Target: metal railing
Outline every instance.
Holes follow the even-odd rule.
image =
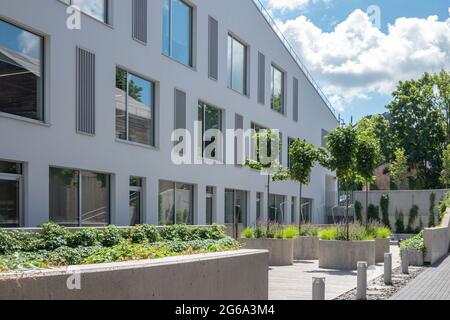
[[[290,43],[285,37],[281,31],[273,18],[267,9],[263,5],[260,0],[252,0],[255,5],[282,42],[286,48],[300,68],[306,77],[315,89],[319,94],[322,99],[337,120],[337,113],[335,109],[327,97],[317,83],[300,58],[295,51]]]

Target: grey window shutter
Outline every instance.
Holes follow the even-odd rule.
[[[218,80],[218,22],[213,18],[209,16],[209,22],[208,31],[209,35],[208,62],[208,67],[209,77],[214,78],[212,79]]]
[[[186,93],[180,90],[176,89],[175,90],[175,129],[186,129]]]
[[[133,15],[132,20],[133,27],[132,25],[133,38],[144,43],[147,43],[147,0],[132,0],[132,13]]]
[[[293,120],[296,122],[298,122],[299,118],[299,86],[298,79],[294,77],[293,82]]]
[[[265,105],[265,56],[261,53],[259,51],[258,56],[258,103]]]
[[[243,144],[244,143],[243,136],[243,132],[240,136],[235,136],[234,146],[235,158],[235,164],[238,166],[242,166],[241,163],[243,163],[244,159],[242,159],[243,155],[239,154],[238,153],[238,148],[239,144]],[[235,114],[235,130],[243,130],[243,116],[238,114]]]
[[[76,57],[77,61],[76,66],[77,69],[76,74],[76,97],[77,119],[77,130],[80,132],[93,135],[95,134],[95,54],[92,53],[80,48],[77,48],[77,53]]]

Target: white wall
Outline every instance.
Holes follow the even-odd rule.
[[[217,222],[223,222],[224,200],[224,188],[230,188],[250,191],[249,217],[254,217],[256,192],[266,192],[266,178],[249,169],[223,165],[211,166],[198,165],[188,166],[176,166],[170,162],[171,143],[170,138],[174,121],[174,87],[187,92],[187,123],[192,132],[197,114],[197,104],[200,99],[224,109],[225,128],[234,128],[235,112],[244,116],[244,129],[249,129],[252,121],[273,128],[282,129],[285,147],[288,137],[302,137],[320,147],[322,128],[330,132],[338,125],[335,118],[251,1],[234,0],[222,1],[200,0],[192,1],[196,8],[196,66],[189,68],[162,55],[162,1],[148,0],[148,44],[144,46],[131,38],[131,1],[113,1],[113,25],[109,26],[83,15],[81,31],[71,31],[66,28],[66,6],[57,0],[1,0],[0,5],[0,17],[26,27],[45,36],[46,42],[46,66],[47,82],[46,109],[49,115],[48,124],[38,124],[0,115],[0,159],[24,162],[26,167],[25,186],[25,226],[35,226],[48,220],[48,184],[49,166],[76,168],[112,174],[112,222],[121,225],[126,224],[128,219],[128,200],[129,176],[146,177],[145,223],[158,223],[158,183],[159,179],[191,183],[197,186],[196,201],[198,210],[197,223],[204,221],[205,194],[204,189],[207,185],[217,186]],[[115,69],[117,65],[157,82],[157,148],[147,148],[115,141]],[[75,50],[78,45],[96,53],[96,135],[92,138],[75,132]],[[250,78],[249,96],[243,96],[227,88],[227,34],[230,30],[249,44]],[[286,117],[270,110],[270,65],[272,61],[287,71]],[[219,20],[219,81],[213,81],[208,78],[208,14]],[[318,166],[313,170],[311,185],[304,189],[304,197],[314,199],[313,213],[317,214],[325,201],[325,175],[328,171]],[[257,103],[257,56],[259,50],[266,56],[266,106]],[[272,193],[298,197],[298,185],[289,181],[271,185]],[[292,86],[294,76],[299,79],[299,123],[292,121]],[[283,153],[283,161],[286,166],[287,149]],[[323,217],[317,216],[315,222],[322,222]]]

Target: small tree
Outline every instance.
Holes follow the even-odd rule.
[[[368,221],[368,214],[369,210],[368,197],[370,185],[375,179],[373,174],[377,164],[377,161],[380,155],[379,151],[377,149],[377,145],[375,141],[370,137],[366,135],[359,135],[358,138],[356,150],[357,155],[356,160],[356,171],[360,180],[362,180],[365,185],[366,193],[365,191],[366,217],[366,224]]]
[[[336,129],[327,136],[327,145],[330,155],[327,160],[321,159],[322,165],[336,172],[337,177],[341,180],[346,196],[346,204],[345,217],[347,233],[347,240],[350,240],[349,231],[349,188],[350,182],[354,179],[355,161],[354,161],[357,148],[356,132],[352,125],[348,125]]]
[[[392,163],[390,167],[390,175],[394,182],[399,188],[400,190],[405,184],[407,179],[408,169],[407,158],[405,154],[405,150],[400,148],[395,151],[395,159]]]
[[[299,201],[299,230],[301,230],[303,216],[302,195],[302,189],[303,185],[308,185],[310,181],[310,175],[313,168],[319,157],[319,151],[315,146],[303,140],[297,139],[291,144],[289,149],[290,161],[290,168],[281,170],[274,176],[274,180],[292,180],[297,182],[300,184]]]
[[[442,184],[447,187],[450,186],[450,145],[448,145],[446,149],[443,151],[442,160],[442,169],[440,179]]]

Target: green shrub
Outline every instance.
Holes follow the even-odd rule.
[[[109,225],[106,229],[99,233],[99,240],[103,247],[111,247],[119,244],[120,242],[123,238],[121,232],[117,227],[113,225]],[[127,230],[126,238],[128,238],[129,234]]]
[[[352,241],[373,240],[375,237],[366,230],[366,228],[358,224],[354,224],[349,226],[349,239],[347,239],[347,229],[345,225],[334,226],[320,231],[319,234],[320,239],[325,240],[347,241],[346,240]]]
[[[368,217],[367,217],[368,222],[378,222],[380,221],[379,212],[379,207],[372,204],[368,206]]]
[[[299,235],[301,237],[317,237],[319,234],[320,228],[310,225],[302,225],[300,230]]]
[[[386,194],[382,196],[380,200],[380,206],[382,214],[382,221],[384,225],[390,229],[391,225],[390,226],[389,211],[389,202],[390,200],[389,195]]]
[[[84,228],[78,231],[77,231],[69,236],[67,242],[69,247],[75,248],[78,247],[91,247],[99,245],[100,243],[98,240],[98,233],[96,229],[88,228]]]
[[[137,225],[130,230],[130,240],[134,243],[142,243],[146,241],[150,242],[151,243],[159,241],[161,237],[156,227],[151,225]]]
[[[424,242],[424,233],[422,230],[420,233],[413,237],[409,239],[402,241],[400,246],[401,250],[402,251],[406,249],[412,249],[416,250],[420,252],[425,256],[426,254],[426,248]]]
[[[68,240],[71,235],[69,231],[65,228],[54,223],[51,222],[46,224],[42,225],[42,230],[40,236],[42,240],[41,244],[41,248],[45,250],[54,250],[60,247],[68,246]]]
[[[396,212],[396,222],[395,224],[396,228],[396,232],[397,234],[401,234],[405,233],[404,216],[403,212],[401,210],[400,212]]]
[[[299,230],[297,226],[288,226],[284,228],[283,233],[283,238],[286,239],[292,239],[297,238],[299,234]]]
[[[336,240],[338,231],[337,229],[339,228],[335,227],[329,227],[331,228],[324,229],[319,232],[319,235],[320,239],[325,240]]]
[[[261,238],[265,238],[266,236],[266,228],[259,224],[255,227],[254,234],[255,238],[259,239]]]
[[[254,232],[253,228],[246,228],[243,232],[242,237],[245,238],[249,239],[254,238]]]
[[[411,209],[409,215],[408,224],[406,232],[411,234],[415,232],[414,226],[416,221],[419,214],[419,207],[416,205],[414,205]]]
[[[355,210],[355,214],[356,220],[360,223],[364,222],[363,221],[362,210],[362,206],[361,202],[360,202],[356,200],[354,206]]]

